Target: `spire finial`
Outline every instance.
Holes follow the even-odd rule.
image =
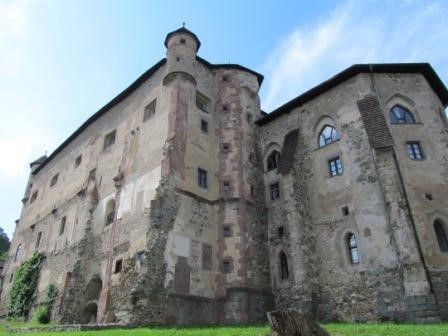
[[[184,29],[185,27],[185,22],[182,23],[183,27]]]

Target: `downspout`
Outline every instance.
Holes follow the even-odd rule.
[[[419,237],[418,236],[416,226],[409,199],[406,189],[402,172],[395,150],[392,146],[392,152],[394,160],[395,165],[397,169],[398,174],[402,191],[408,211],[411,224],[412,231],[415,237],[418,253],[424,269],[429,285],[430,293],[433,294],[433,286],[431,278],[429,274],[428,268],[425,261]],[[383,109],[381,99],[378,92],[373,74],[373,64],[369,64],[370,75],[372,87],[374,94],[378,101],[380,108]]]

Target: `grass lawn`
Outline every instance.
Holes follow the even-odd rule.
[[[27,336],[37,335],[41,336],[45,335],[54,336],[62,335],[67,336],[207,336],[211,335],[222,336],[269,336],[269,328],[265,326],[249,326],[245,327],[223,327],[183,328],[146,328],[123,330],[124,329],[94,331],[51,333],[21,334]],[[335,324],[323,324],[324,328],[333,336],[448,336],[448,324],[421,325],[401,324],[360,324],[339,323]],[[11,327],[36,326],[36,323],[11,323],[7,322],[6,324]],[[1,328],[0,335],[6,335],[4,328]]]

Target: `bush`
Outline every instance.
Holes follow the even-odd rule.
[[[33,317],[34,317],[34,320],[41,324],[46,324],[50,322],[50,312],[49,308],[45,305],[39,305],[36,310]]]

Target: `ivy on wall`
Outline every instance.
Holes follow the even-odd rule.
[[[7,319],[17,319],[26,318],[33,301],[34,292],[35,292],[38,280],[40,265],[44,257],[43,253],[35,252],[30,259],[27,260],[22,263],[15,274],[13,283],[9,295],[7,305]]]

